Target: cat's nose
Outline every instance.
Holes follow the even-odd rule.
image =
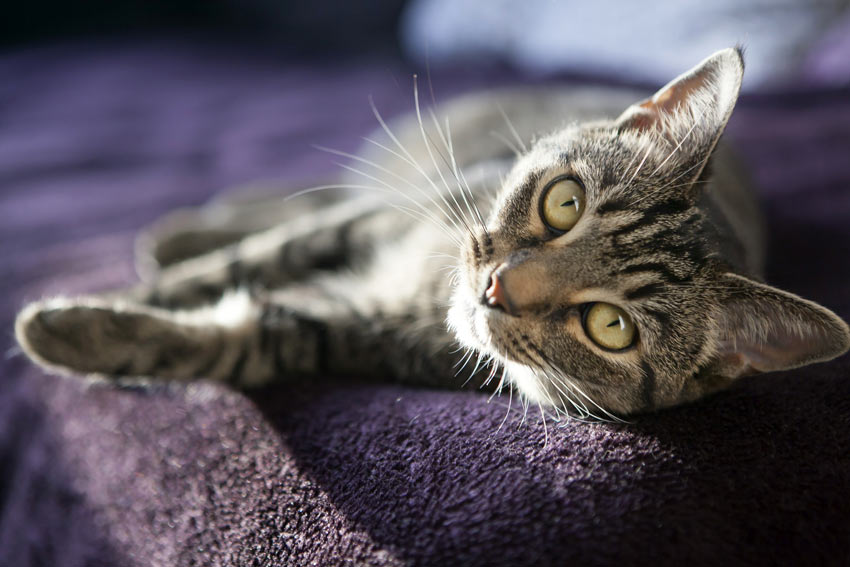
[[[494,308],[500,308],[510,315],[514,315],[514,309],[504,284],[500,276],[500,272],[505,267],[504,264],[491,273],[489,286],[485,292],[485,301],[488,306]]]

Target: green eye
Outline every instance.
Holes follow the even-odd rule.
[[[541,215],[546,225],[553,230],[560,232],[569,231],[577,222],[585,209],[585,193],[581,185],[575,180],[571,178],[560,178],[551,182],[545,190],[541,206]]]
[[[630,317],[621,308],[608,303],[598,302],[591,305],[585,312],[583,323],[586,334],[599,346],[611,350],[622,350],[632,345],[636,337],[636,329]]]

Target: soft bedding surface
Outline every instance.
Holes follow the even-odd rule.
[[[0,565],[522,565],[690,563],[847,564],[850,554],[850,357],[792,372],[748,378],[731,390],[698,404],[635,419],[629,424],[548,422],[546,444],[539,416],[468,390],[432,391],[333,381],[278,386],[245,395],[208,383],[140,389],[86,388],[76,381],[45,375],[16,352],[11,328],[14,313],[24,302],[47,294],[87,292],[133,282],[132,245],[134,232],[173,207],[197,204],[222,191],[260,178],[294,188],[333,170],[332,159],[310,147],[311,142],[350,151],[374,125],[367,96],[389,115],[410,107],[409,68],[381,61],[301,62],[277,55],[169,39],[137,42],[67,44],[0,55],[0,323],[3,351],[0,379]],[[755,175],[764,196],[771,230],[770,281],[850,315],[850,90],[812,91],[799,84],[793,93],[750,95],[741,101],[728,133]],[[433,80],[438,96],[510,79],[504,76],[435,70]]]

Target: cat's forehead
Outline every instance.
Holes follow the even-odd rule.
[[[533,146],[527,157],[533,162],[539,162],[538,165],[542,165],[546,162],[565,164],[595,157],[616,157],[610,154],[621,151],[621,143],[615,129],[606,123],[596,124],[572,125],[552,133],[537,140]]]
[[[549,177],[566,174],[580,178],[593,197],[618,196],[644,191],[647,185],[662,186],[667,179],[681,175],[681,168],[689,166],[683,155],[670,141],[651,132],[620,131],[614,123],[609,121],[571,125],[537,140],[528,153],[519,158],[507,179],[504,189],[510,193],[532,184],[546,181]]]
[[[505,181],[505,188],[510,190],[521,185],[527,185],[530,181],[535,182],[554,171],[567,172],[574,174],[585,173],[590,173],[590,167],[594,160],[587,158],[595,152],[591,151],[596,135],[592,135],[585,129],[578,126],[570,126],[535,141],[529,151],[518,158]]]

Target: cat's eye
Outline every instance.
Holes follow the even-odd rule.
[[[585,192],[582,186],[576,179],[569,177],[559,177],[550,182],[544,190],[541,205],[541,216],[547,226],[555,232],[563,233],[573,228],[584,211],[585,203]]]
[[[583,323],[586,334],[600,347],[610,350],[621,350],[629,347],[634,343],[636,336],[636,329],[630,317],[621,308],[608,303],[598,302],[590,305],[584,312]]]

